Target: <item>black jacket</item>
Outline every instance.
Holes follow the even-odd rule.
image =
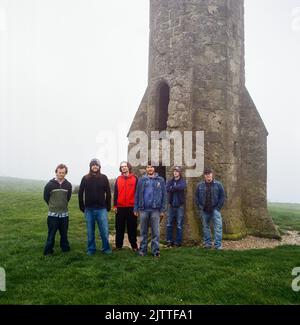
[[[87,175],[82,178],[80,186],[78,195],[79,201],[79,206],[81,211],[84,212],[85,208],[96,208],[101,209],[106,208],[109,212],[111,209],[111,192],[109,182],[107,176],[102,174],[97,175]]]

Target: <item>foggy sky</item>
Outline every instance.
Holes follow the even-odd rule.
[[[118,0],[112,1],[84,0],[0,0],[0,175],[46,180],[52,177],[55,166],[62,161],[70,168],[68,179],[76,185],[88,170],[90,158],[97,157],[102,161],[102,172],[113,178],[118,174],[117,166],[120,161],[126,159],[127,143],[126,134],[147,86],[149,26],[149,0]],[[268,197],[269,201],[300,202],[300,185],[299,120],[300,97],[299,93],[300,73],[300,0],[245,0],[246,52],[246,85],[269,131],[268,144]],[[109,151],[103,152],[107,146]]]

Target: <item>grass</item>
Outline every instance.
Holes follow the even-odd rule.
[[[8,192],[6,191],[15,192],[37,192],[42,191],[44,186],[46,183],[46,181],[32,180],[22,179],[10,177],[6,177],[0,176],[0,192]]]
[[[300,204],[277,203],[269,203],[268,207],[269,211],[272,216],[274,221],[280,228],[283,232],[289,230],[295,230],[300,232]]]
[[[215,304],[300,304],[300,293],[293,292],[291,288],[293,268],[299,266],[300,248],[295,246],[285,246],[272,249],[241,251],[205,251],[197,247],[174,249],[162,249],[162,257],[158,261],[150,257],[137,257],[129,248],[106,256],[99,252],[93,257],[86,256],[86,229],[83,215],[78,208],[77,197],[73,196],[70,203],[70,221],[69,238],[72,252],[62,254],[58,245],[58,236],[54,256],[44,257],[42,254],[47,232],[46,219],[47,208],[43,202],[41,192],[27,192],[0,191],[0,266],[6,269],[7,292],[0,292],[0,304],[97,304],[120,305],[124,304],[143,305],[190,305]],[[275,220],[281,220],[281,224],[285,227],[284,218],[287,212],[293,223],[289,222],[285,226],[297,227],[300,209],[290,215],[289,207],[270,206],[271,213],[276,212]],[[114,228],[113,214],[110,214],[110,231]]]

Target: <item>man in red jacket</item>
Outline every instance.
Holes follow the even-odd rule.
[[[128,238],[132,248],[135,252],[138,249],[137,244],[137,217],[133,214],[135,192],[137,183],[137,177],[131,173],[132,167],[128,162],[123,161],[120,165],[120,169],[121,175],[117,179],[115,183],[114,192],[114,210],[116,214],[115,226],[116,228],[116,250],[122,249],[123,245],[124,236],[125,230],[125,225],[127,228]]]

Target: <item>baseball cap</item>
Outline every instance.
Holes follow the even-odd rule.
[[[213,173],[213,169],[209,167],[206,167],[204,170],[203,174],[205,175]]]

